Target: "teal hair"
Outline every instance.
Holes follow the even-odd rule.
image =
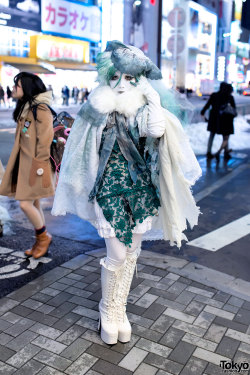
[[[97,81],[101,83],[102,84],[109,84],[109,82],[112,78],[116,72],[117,70],[114,65],[111,59],[111,53],[109,52],[104,52],[98,54],[97,57],[97,70],[98,74]]]

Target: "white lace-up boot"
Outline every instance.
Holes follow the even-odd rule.
[[[117,282],[120,269],[109,267],[104,263],[106,258],[102,258],[100,262],[101,266],[102,266],[101,273],[102,298],[99,304],[99,310],[100,314],[99,323],[99,329],[101,333],[101,337],[103,341],[107,344],[112,345],[117,343],[118,337],[117,312],[117,307],[115,302],[115,298],[117,289]]]
[[[117,311],[118,333],[118,340],[124,343],[130,341],[132,331],[130,323],[127,317],[126,310],[127,299],[128,297],[134,273],[136,266],[137,259],[139,255],[140,249],[133,254],[127,256],[124,267],[120,268],[118,285],[116,303],[117,301]]]

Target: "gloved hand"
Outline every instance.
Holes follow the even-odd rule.
[[[145,76],[141,76],[139,79],[139,82],[138,82],[136,87],[140,90],[147,99],[149,103],[161,104],[160,103],[160,97],[158,93],[154,89],[151,85],[148,80]]]

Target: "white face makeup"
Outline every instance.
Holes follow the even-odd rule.
[[[117,93],[120,94],[130,91],[134,87],[131,83],[131,82],[134,83],[136,82],[135,77],[132,76],[128,74],[122,74],[122,77],[121,74],[121,72],[117,71],[112,78],[109,83],[112,90]],[[121,79],[120,80],[120,75],[121,77]]]

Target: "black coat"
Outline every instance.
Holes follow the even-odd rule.
[[[225,95],[220,92],[217,92],[212,94],[207,102],[201,111],[201,114],[204,115],[207,109],[211,106],[209,117],[207,130],[213,133],[225,135],[229,135],[234,133],[233,117],[228,115],[220,115],[219,111],[220,111],[221,106],[226,105],[224,104],[230,103],[232,107],[236,108],[234,99],[232,95]]]

